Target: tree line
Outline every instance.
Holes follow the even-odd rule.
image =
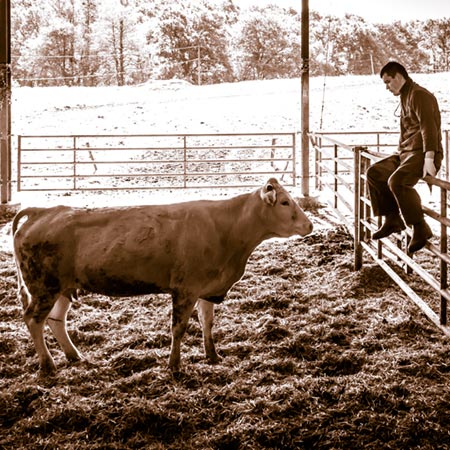
[[[183,79],[195,84],[206,84],[259,79],[292,78],[301,76],[301,17],[298,11],[273,5],[241,9],[231,0],[197,0],[193,2],[170,0],[13,0],[11,14],[12,77],[16,85],[32,86],[77,85],[87,86],[140,84],[150,80]],[[450,19],[372,24],[357,16],[349,14],[342,18],[310,12],[310,72],[311,76],[377,73],[384,63],[391,59],[400,60],[412,72],[449,71]]]

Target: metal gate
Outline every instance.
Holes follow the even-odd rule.
[[[368,165],[382,156],[379,151],[392,144],[382,145],[378,136],[378,144],[359,146],[354,144],[363,142],[362,137],[363,133],[349,133],[351,145],[340,142],[328,134],[311,133],[310,137],[315,150],[317,186],[321,189],[327,189],[331,194],[329,204],[354,236],[355,266],[356,271],[362,267],[364,254],[367,253],[395,282],[405,293],[424,313],[428,318],[448,336],[450,336],[450,327],[448,323],[448,302],[450,302],[450,292],[448,284],[448,270],[450,266],[450,256],[448,252],[448,228],[450,224],[448,213],[448,205],[450,190],[450,182],[442,178],[426,177],[426,182],[439,190],[438,205],[434,208],[423,206],[424,214],[431,220],[436,238],[426,245],[426,250],[416,255],[409,254],[407,250],[412,233],[409,229],[378,241],[372,240],[372,234],[382,223],[372,216],[365,175]],[[426,301],[413,289],[407,276],[413,272],[423,280],[436,294],[436,298]],[[444,131],[446,154],[446,161],[444,173],[448,178],[448,152],[450,139],[449,131]]]
[[[128,135],[19,135],[18,140],[18,191],[69,191],[162,189],[252,187],[262,185],[269,176],[275,176],[286,185],[296,186],[296,133],[247,133],[243,134],[196,134]]]

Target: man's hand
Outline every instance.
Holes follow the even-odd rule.
[[[424,178],[428,175],[435,177],[437,172],[434,162],[434,152],[427,152],[425,155],[423,170],[423,178]]]

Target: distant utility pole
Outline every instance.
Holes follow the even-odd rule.
[[[301,75],[301,120],[302,142],[301,148],[302,174],[301,192],[305,197],[309,196],[309,112],[309,4],[308,0],[302,0],[301,23],[301,58],[302,62]]]
[[[198,78],[198,84],[200,87],[201,83],[201,47],[199,44],[197,47],[197,68],[198,74],[197,72]]]
[[[0,178],[0,199],[2,204],[11,200],[11,109],[10,105],[11,101],[11,65],[10,42],[10,0],[0,0]]]

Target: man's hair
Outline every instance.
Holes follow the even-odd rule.
[[[404,66],[399,63],[394,61],[390,61],[381,69],[380,74],[381,79],[385,73],[386,74],[391,77],[396,77],[394,76],[398,73],[403,76],[406,81],[409,77],[407,71]]]

